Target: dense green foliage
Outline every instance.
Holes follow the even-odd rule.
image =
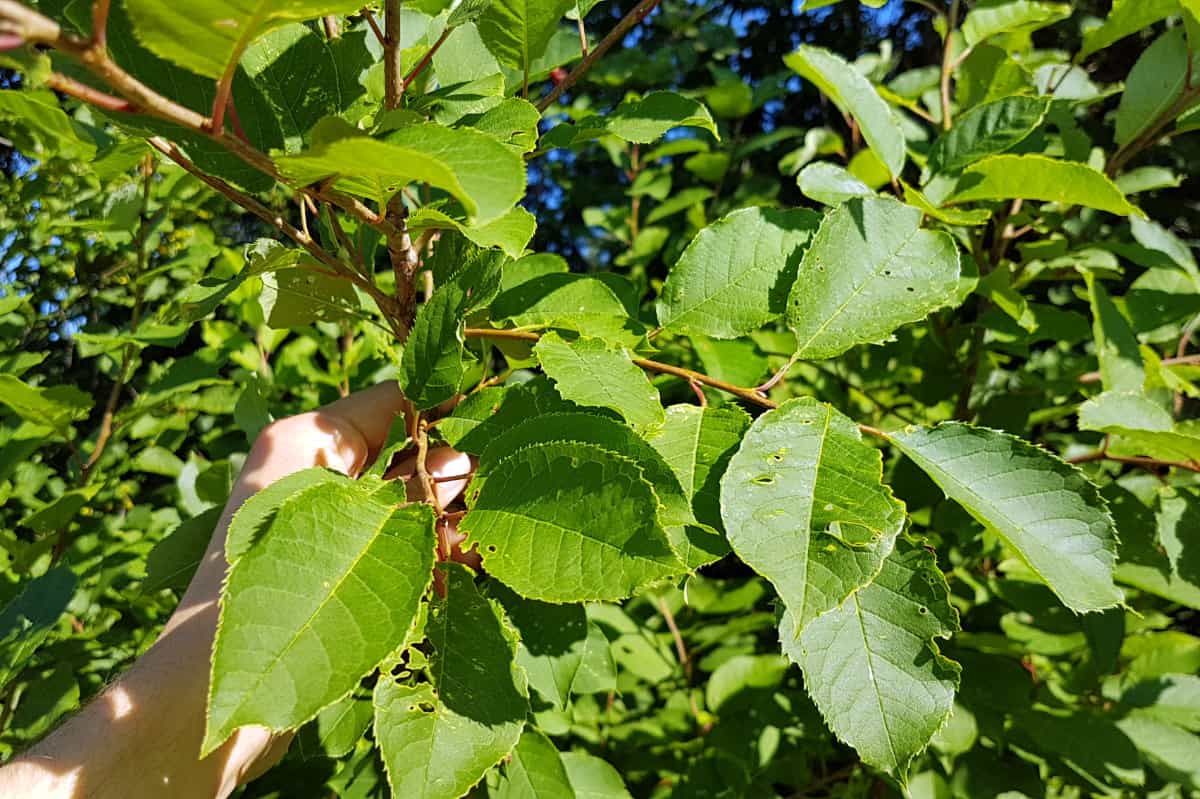
[[[289,477],[248,501],[234,518],[209,697],[205,753],[246,723],[300,731],[285,760],[243,795],[375,797],[908,797],[942,799],[1200,796],[1200,433],[1191,418],[1200,396],[1200,274],[1193,248],[1200,111],[1200,4],[1195,0],[1115,0],[1102,4],[1006,0],[766,3],[461,0],[166,2],[0,4],[4,173],[0,214],[0,754],[18,752],[87,700],[150,645],[189,580],[252,440],[270,421],[395,378],[412,406],[376,464],[358,480],[315,468]],[[414,502],[383,477],[393,459],[447,444],[476,457],[469,487],[450,507]],[[447,559],[440,536],[453,522],[483,559],[479,574]]]

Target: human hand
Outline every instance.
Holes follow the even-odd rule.
[[[231,516],[250,496],[286,475],[319,465],[355,476],[380,453],[394,420],[406,404],[397,385],[391,381],[339,400],[318,410],[275,421],[261,432],[251,449],[200,564],[179,605],[156,642],[128,672],[55,733],[0,771],[0,795],[5,797],[96,798],[160,795],[168,790],[175,799],[223,797],[271,767],[283,756],[292,736],[253,726],[240,728],[223,746],[201,761],[197,757],[204,732],[210,657],[217,624],[220,590],[226,574],[225,541]],[[473,467],[470,457],[448,448],[430,450],[426,462],[439,507],[449,506],[464,490]],[[478,568],[479,560],[475,552],[462,553],[454,514],[446,514],[439,522],[440,553]],[[415,458],[408,457],[390,469],[387,477],[407,480],[409,499],[426,496],[415,475]]]

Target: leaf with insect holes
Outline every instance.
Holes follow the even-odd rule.
[[[797,634],[792,616],[784,614],[779,628],[783,651],[803,669],[807,689],[835,735],[855,748],[864,762],[886,771],[903,773],[915,755],[922,751],[950,715],[961,669],[958,664],[941,655],[934,639],[947,638],[959,629],[958,615],[948,600],[948,587],[932,553],[905,543],[884,560],[879,574],[835,609],[813,620]]]
[[[375,686],[375,738],[385,765],[393,795],[418,799],[459,799],[517,745],[529,708],[525,675],[515,661],[517,638],[497,604],[478,593],[472,572],[456,564],[445,564],[446,596],[432,599],[425,633],[433,650],[429,660],[430,683],[404,684],[385,673]]]
[[[931,312],[956,302],[960,277],[959,249],[948,233],[921,228],[922,211],[889,198],[853,198],[828,213],[802,259],[787,305],[787,321],[797,338],[796,357],[808,360],[832,358],[861,343],[882,343],[901,325],[920,320]]]
[[[882,459],[878,450],[864,444],[856,424],[833,408],[812,398],[799,398],[788,401],[754,420],[721,480],[721,507],[727,539],[740,558],[772,583],[799,631],[821,614],[841,604],[849,594],[871,580],[893,548],[905,521],[905,508],[882,483]]]

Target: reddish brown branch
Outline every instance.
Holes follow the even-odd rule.
[[[136,112],[137,109],[125,100],[103,92],[60,73],[54,72],[47,78],[46,85],[51,88],[109,112],[128,113]]]
[[[1160,360],[1163,366],[1182,365],[1200,365],[1200,355],[1188,355],[1186,356],[1164,358]],[[1077,381],[1081,383],[1089,383],[1101,381],[1101,373],[1097,371],[1081,374]]]
[[[1164,460],[1138,456],[1120,456],[1111,454],[1104,449],[1100,449],[1093,452],[1067,459],[1068,463],[1079,464],[1106,460],[1150,469],[1161,468],[1177,468],[1193,472],[1200,473],[1200,463],[1179,461]]]
[[[400,90],[401,96],[421,73],[431,62],[433,56],[446,40],[450,34],[455,28],[452,26],[447,26],[439,37],[421,59],[408,74],[404,78]]]
[[[581,62],[538,103],[538,110],[543,112],[557,101],[562,94],[576,84],[607,51],[624,38],[628,31],[641,22],[658,4],[661,0],[641,0],[613,29],[597,46],[585,55]]]
[[[94,0],[92,11],[92,42],[95,47],[102,50],[107,49],[107,25],[111,0]]]

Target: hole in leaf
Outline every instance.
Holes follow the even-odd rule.
[[[759,485],[773,485],[775,481],[775,476],[771,474],[763,474],[752,478],[752,482]]]
[[[494,545],[488,545],[486,548],[489,553],[494,553],[498,551],[496,546]]]
[[[432,703],[426,702],[421,702],[416,706],[423,712],[428,713],[432,713],[435,709]]]
[[[915,290],[915,288],[910,286],[905,288],[909,292],[914,292]]]
[[[919,613],[922,615],[926,615],[928,612],[928,608],[922,605],[919,609]]]

